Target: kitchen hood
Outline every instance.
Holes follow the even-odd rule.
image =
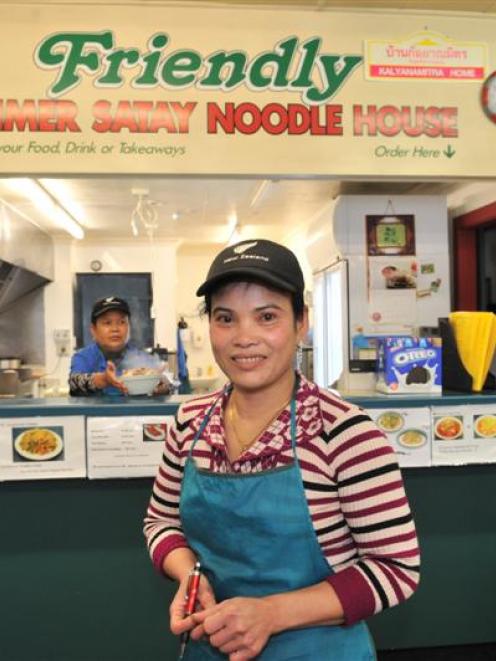
[[[0,200],[0,312],[4,311],[11,303],[28,293],[53,280],[54,266],[54,253],[53,240],[48,234],[32,223],[23,215],[17,212],[13,206]]]
[[[51,281],[37,273],[33,272],[0,259],[0,313],[4,311],[9,305],[26,294]]]

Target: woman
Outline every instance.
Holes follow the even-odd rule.
[[[294,352],[308,330],[307,311],[303,303],[304,279],[294,253],[276,243],[257,239],[226,248],[217,256],[197,294],[204,296],[214,357],[230,381],[226,389],[183,404],[168,437],[145,521],[145,534],[152,559],[157,569],[180,583],[170,609],[172,632],[191,634],[185,658],[196,660],[210,659],[288,661],[304,660],[363,661],[376,658],[364,618],[405,599],[417,588],[419,555],[415,531],[394,453],[382,433],[362,410],[322,390],[294,370]],[[184,601],[189,572],[198,558],[204,569],[196,613],[184,618]]]
[[[69,379],[69,389],[72,396],[127,394],[127,389],[121,375],[124,368],[143,367],[158,367],[158,363],[148,354],[131,345],[129,341],[130,329],[130,309],[126,300],[115,296],[109,296],[96,301],[92,307],[90,332],[94,341],[74,354],[71,360]],[[162,380],[154,390],[154,394],[168,394],[170,385]]]

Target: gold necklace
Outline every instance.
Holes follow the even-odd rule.
[[[240,449],[242,455],[251,446],[253,445],[263,432],[272,422],[278,418],[281,413],[291,401],[291,397],[273,414],[264,423],[258,430],[255,435],[251,436],[247,441],[242,442],[238,430],[237,424],[235,421],[235,416],[239,418],[239,414],[234,400],[232,394],[227,407],[227,416],[237,444]]]

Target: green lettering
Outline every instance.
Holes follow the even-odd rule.
[[[289,84],[289,88],[306,88],[312,86],[312,82],[311,75],[321,42],[321,38],[314,38],[302,44],[301,49],[304,52],[296,78]]]
[[[246,54],[240,51],[234,51],[227,53],[224,51],[220,51],[208,57],[205,64],[209,67],[207,74],[198,85],[198,87],[218,87],[224,89],[231,89],[244,81],[245,77],[245,68],[247,60]],[[221,73],[224,66],[229,65],[228,73],[226,77],[222,78]]]
[[[277,52],[265,52],[254,58],[250,66],[248,74],[250,84],[256,88],[265,88],[269,86],[285,89],[288,85],[288,72],[298,41],[295,37],[278,43],[275,48]],[[268,66],[272,66],[273,70],[270,76],[264,75],[263,70]]]
[[[162,81],[167,85],[175,87],[187,86],[195,81],[195,74],[200,68],[202,64],[202,58],[198,53],[192,50],[190,51],[185,50],[178,51],[170,55],[164,63],[162,68],[161,75]]]
[[[162,33],[158,33],[150,38],[149,45],[150,52],[143,56],[142,60],[144,64],[144,69],[140,76],[136,78],[132,81],[133,86],[138,87],[144,86],[149,87],[158,85],[157,69],[160,62],[161,50],[168,44],[168,36]]]
[[[117,49],[110,53],[106,58],[106,73],[98,79],[98,84],[101,85],[116,86],[122,84],[123,79],[119,72],[120,72],[121,65],[133,66],[139,61],[140,57],[139,51],[132,49],[127,50],[121,49]]]
[[[41,42],[35,51],[35,60],[41,68],[53,68],[58,67],[60,70],[55,82],[48,91],[50,96],[56,96],[65,92],[80,83],[82,77],[77,73],[80,68],[92,73],[98,71],[100,64],[100,49],[109,50],[113,44],[113,34],[109,31],[98,33],[58,33]],[[90,47],[94,47],[92,52],[86,52]]]
[[[334,55],[322,55],[318,57],[318,62],[324,84],[324,88],[320,91],[315,85],[305,89],[302,97],[305,102],[316,103],[320,103],[326,101],[333,96],[353,70],[362,60],[362,56],[346,55],[342,56]]]

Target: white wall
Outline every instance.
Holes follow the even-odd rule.
[[[450,290],[449,286],[450,278],[447,204],[445,196],[424,195],[412,196],[356,195],[340,196],[333,210],[332,218],[327,218],[334,231],[322,232],[309,254],[313,259],[312,265],[316,271],[324,265],[326,252],[328,256],[328,265],[339,255],[349,260],[349,288],[350,314],[367,307],[368,298],[367,279],[367,257],[365,219],[366,214],[377,214],[394,213],[415,215],[415,248],[417,259],[436,264],[436,277],[441,276],[442,283],[438,293],[434,296],[421,299],[417,316],[419,325],[436,325],[438,317],[446,316],[451,309]],[[340,388],[344,390],[369,390],[375,386],[375,376],[371,374],[351,374],[346,368],[340,381]],[[345,348],[348,350],[349,337]],[[345,358],[345,366],[348,360],[347,354]]]
[[[72,239],[59,239],[54,240],[54,281],[44,288],[45,324],[45,368],[50,378],[58,379],[61,386],[66,386],[69,370],[70,356],[57,358],[53,334],[55,329],[69,329],[72,338],[73,334],[73,295],[72,291],[73,279],[73,272],[71,264],[72,246]]]
[[[178,273],[176,297],[177,302],[176,313],[176,320],[183,316],[189,327],[186,334],[187,339],[184,344],[188,359],[188,369],[192,379],[198,376],[214,376],[218,379],[214,387],[220,386],[224,381],[224,377],[215,363],[210,347],[208,321],[208,316],[199,314],[199,309],[204,299],[195,296],[196,290],[204,280],[213,259],[223,246],[193,246],[179,249],[177,256],[177,269]]]

